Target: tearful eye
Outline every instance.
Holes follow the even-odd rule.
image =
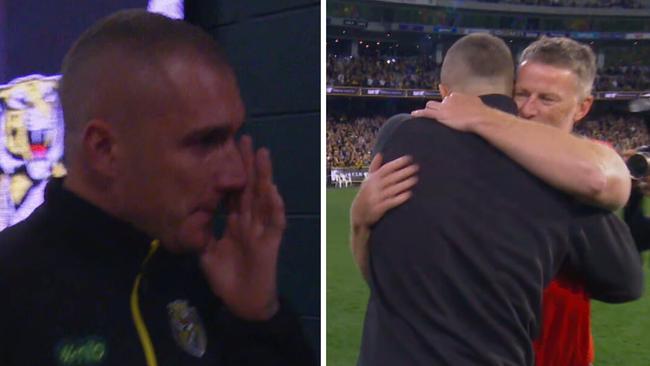
[[[197,142],[197,144],[202,145],[200,146],[207,147],[218,146],[223,144],[227,137],[217,134],[209,134],[200,137]]]
[[[189,135],[183,139],[183,145],[193,149],[197,149],[201,151],[206,151],[212,149],[221,147],[232,135],[230,130],[223,128],[210,128],[212,129],[198,131]]]

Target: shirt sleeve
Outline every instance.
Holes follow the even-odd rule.
[[[639,189],[633,187],[631,193],[630,199],[624,209],[624,220],[629,227],[637,247],[638,251],[642,251],[650,249],[650,218],[646,217],[643,212],[642,205],[643,194]]]
[[[388,119],[382,126],[378,132],[375,144],[373,148],[372,154],[373,156],[383,151],[386,145],[390,139],[394,132],[403,122],[412,118],[410,114],[397,114]]]
[[[269,321],[248,321],[238,318],[223,307],[217,317],[217,326],[223,327],[225,336],[224,342],[225,364],[235,366],[284,366],[288,365],[305,366],[316,365],[315,356],[304,335],[298,317],[290,310],[286,304],[282,304],[278,312]]]
[[[628,228],[615,214],[598,209],[585,207],[577,216],[571,227],[571,233],[572,243],[567,260],[569,266],[583,277],[587,291],[592,298],[606,302],[614,303],[631,301],[639,298],[643,290],[643,275],[641,259]]]

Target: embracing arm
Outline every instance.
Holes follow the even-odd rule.
[[[370,232],[370,228],[364,225],[355,223],[351,213],[350,224],[350,246],[353,256],[355,262],[364,279],[367,283],[369,279],[368,258],[369,251],[368,248],[368,243]]]
[[[644,178],[644,181],[637,181],[633,186],[631,195],[627,205],[625,207],[623,213],[623,217],[630,230],[639,251],[642,251],[650,249],[650,218],[645,215],[642,203],[644,196],[648,196],[648,190],[650,187],[648,184],[648,178]]]
[[[625,163],[614,150],[602,144],[564,132],[554,127],[526,120],[496,110],[494,118],[499,118],[498,114],[504,115],[502,121],[494,120],[476,124],[475,132],[523,166],[532,173],[556,188],[575,196],[584,202],[612,210],[622,207],[629,197],[631,180]]]
[[[478,97],[456,94],[451,94],[443,103],[429,102],[426,109],[414,112],[416,116],[434,118],[452,128],[478,134],[533,174],[552,186],[574,196],[584,202],[592,205],[611,210],[623,207],[630,195],[630,176],[624,161],[614,150],[600,143],[572,135],[557,128],[540,123],[526,120],[484,105]]]
[[[613,303],[625,302],[635,300],[641,297],[644,289],[644,277],[641,258],[628,228],[615,214],[605,212],[595,208],[588,208],[574,220],[572,227],[572,245],[565,263],[581,274],[590,297],[601,301]]]
[[[382,166],[382,156],[377,154],[371,163],[368,176],[361,186],[350,208],[350,245],[354,260],[365,280],[369,280],[369,253],[368,244],[371,228],[388,210],[400,205],[410,198],[411,194],[410,190],[418,180],[415,174],[419,167],[412,163],[412,159],[407,156],[396,159]]]

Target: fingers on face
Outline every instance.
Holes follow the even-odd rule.
[[[286,225],[285,206],[282,198],[278,191],[277,187],[273,184],[270,197],[270,223],[274,229],[280,230],[280,231],[285,229]]]
[[[256,154],[256,171],[258,178],[258,182],[272,182],[272,165],[269,150],[265,148],[260,148]]]
[[[268,150],[264,148],[262,148],[257,151],[255,168],[256,172],[256,181],[254,182],[255,196],[255,202],[260,207],[264,208],[270,203],[273,190],[272,173],[272,169],[270,157]]]
[[[252,184],[256,181],[254,168],[255,160],[252,148],[252,140],[249,136],[245,135],[240,139],[240,151],[247,178],[247,181],[243,191],[241,193],[239,201],[239,208],[241,224],[245,225],[250,222],[251,206],[253,199]]]
[[[276,185],[273,183],[272,162],[270,156],[269,150],[265,148],[260,148],[256,155],[256,170],[257,174],[256,191],[256,202],[258,205],[257,210],[261,216],[262,221],[266,224],[270,224],[274,228],[285,228],[286,222],[284,208],[284,203]]]
[[[208,245],[205,246],[202,255],[202,259],[207,259],[209,263],[228,248],[223,247],[225,242],[241,242],[245,233],[242,229],[241,215],[237,212],[234,211],[229,213],[224,233],[222,237],[218,238],[213,238]]]
[[[284,212],[284,203],[277,189],[272,180],[272,165],[268,149],[262,148],[254,153],[252,140],[249,136],[243,135],[239,142],[239,148],[247,179],[244,189],[234,199],[236,209],[231,210],[228,218],[227,231],[228,235],[236,241],[250,245],[254,245],[258,242],[263,242],[268,234],[273,238],[280,238],[286,223]]]
[[[251,181],[250,177],[253,172],[254,161],[254,157],[252,145],[252,141],[251,137],[247,135],[243,135],[240,140],[239,145],[240,152],[244,166],[246,172],[249,179],[247,180]]]

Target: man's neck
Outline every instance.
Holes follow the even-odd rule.
[[[63,187],[67,190],[73,193],[79,197],[104,211],[112,216],[119,216],[119,200],[113,199],[110,188],[106,185],[102,184],[95,187],[79,176],[70,173],[63,179]]]
[[[450,90],[450,92],[458,92],[471,95],[477,96],[488,95],[503,95],[507,97],[512,98],[512,89],[508,90],[504,90],[503,88],[497,88],[493,85],[488,85],[481,84],[477,85],[473,85],[457,89],[459,90]]]

